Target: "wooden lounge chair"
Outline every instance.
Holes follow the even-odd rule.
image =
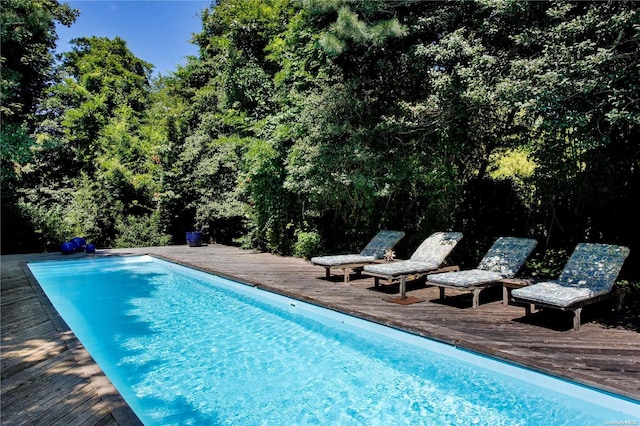
[[[507,278],[512,278],[518,273],[537,244],[536,240],[532,239],[511,237],[500,237],[487,252],[476,269],[445,273],[434,274],[428,276],[428,283],[439,287],[441,300],[445,298],[445,288],[468,291],[473,294],[472,308],[478,308],[480,292],[489,287],[501,284],[500,280]]]
[[[344,274],[344,282],[349,282],[351,272],[361,272],[363,267],[367,264],[371,263],[383,258],[386,251],[392,249],[398,241],[404,237],[404,232],[400,231],[386,230],[382,230],[375,236],[359,254],[349,254],[314,257],[310,259],[311,263],[315,265],[324,267],[326,271],[326,277],[329,278],[331,274],[331,268],[341,268]]]
[[[364,274],[375,277],[375,286],[379,287],[381,278],[386,281],[382,284],[392,284],[400,282],[400,299],[406,299],[406,282],[409,280],[417,279],[425,275],[436,272],[458,270],[457,266],[442,268],[441,266],[445,259],[461,239],[463,234],[456,232],[437,232],[426,238],[418,248],[408,260],[370,265],[364,266]]]
[[[531,313],[531,304],[541,308],[550,308],[573,312],[573,329],[577,331],[580,327],[580,319],[582,308],[586,305],[614,296],[618,296],[618,310],[622,307],[624,295],[623,290],[613,291],[613,285],[630,250],[626,247],[614,245],[583,243],[577,245],[558,279],[553,281],[541,282],[512,291],[513,302],[526,304],[526,316]]]

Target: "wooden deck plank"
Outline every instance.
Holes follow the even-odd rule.
[[[28,335],[28,340],[24,341],[10,341],[3,339],[3,344],[1,370],[0,378],[4,385],[4,380],[25,369],[65,350],[65,347],[59,342],[54,341],[60,336],[52,329],[51,324],[43,324],[43,327],[34,327],[29,330],[25,330]],[[35,334],[40,330],[41,334]]]
[[[70,408],[56,411],[46,418],[49,424],[54,425],[80,425],[87,422],[96,423],[100,421],[106,416],[110,415],[108,407],[104,402],[93,395],[89,394],[82,389],[78,389],[67,397],[67,403]]]
[[[524,318],[524,308],[502,305],[500,289],[485,291],[479,309],[471,309],[471,294],[450,292],[444,300],[439,300],[439,289],[419,283],[409,283],[408,294],[426,301],[404,306],[383,301],[398,290],[396,285],[374,289],[373,279],[355,275],[347,284],[337,275],[326,278],[323,269],[301,259],[283,257],[225,246],[212,245],[194,248],[180,246],[98,251],[97,256],[149,254],[239,280],[269,290],[483,353],[640,400],[640,336],[637,325],[620,325],[623,321],[605,311],[585,309],[583,326],[579,332],[571,331],[571,319],[561,313],[543,312]],[[71,424],[94,425],[136,424],[137,419],[77,340],[68,330],[37,285],[31,282],[21,265],[23,261],[77,259],[88,256],[80,253],[69,256],[54,253],[2,256],[1,270],[2,282],[1,306],[2,322],[2,378],[0,424]]]
[[[80,380],[82,379],[72,374],[75,367],[75,360],[68,350],[60,355],[51,358],[36,366],[23,370],[20,374],[15,376],[8,380],[6,390],[4,380],[3,383],[3,392],[7,392],[7,396],[1,400],[1,405],[11,404],[17,401],[28,400],[24,394],[39,392],[46,392],[46,386],[38,386],[43,383],[49,383],[55,386],[62,387],[70,380],[76,379]]]
[[[76,375],[72,374],[71,369],[67,369],[71,374],[52,373],[51,377],[43,376],[42,380],[38,380],[33,383],[25,383],[24,387],[13,391],[10,395],[6,395],[2,403],[3,420],[2,424],[26,424],[33,423],[33,419],[43,413],[50,414],[52,409],[61,409],[67,405],[69,395],[77,388],[82,388],[86,386],[86,381]],[[57,395],[64,395],[65,403],[61,404]]]
[[[25,274],[20,262],[24,260],[23,256],[2,256],[2,271],[2,345],[0,349],[2,354],[0,413],[0,423],[8,425],[49,425],[56,424],[59,417],[59,424],[82,424],[93,425],[136,424],[137,418],[133,417],[134,421],[129,421],[130,416],[125,412],[122,416],[122,406],[127,406],[114,389],[98,392],[99,379],[91,376],[78,349],[60,327],[60,322],[55,320],[42,302],[41,296]],[[116,394],[119,399],[115,404],[109,400],[109,392]],[[27,257],[35,259],[47,258],[52,255],[32,255]],[[123,421],[116,421],[114,413],[118,414]]]
[[[32,363],[29,367],[24,367],[24,362],[21,364],[24,368],[16,369],[15,374],[10,374],[2,378],[2,389],[7,392],[26,383],[33,381],[41,375],[47,373],[55,373],[58,369],[63,368],[67,363],[72,364],[74,360],[72,353],[66,349],[56,354],[47,351],[47,357],[40,357],[40,361]],[[12,357],[9,353],[8,357]]]

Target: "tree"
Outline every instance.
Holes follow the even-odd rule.
[[[65,233],[84,236],[101,246],[142,245],[163,241],[167,242],[155,195],[162,192],[161,171],[157,155],[161,141],[144,129],[145,112],[149,103],[150,89],[149,80],[151,65],[135,57],[121,38],[112,39],[91,37],[73,40],[73,49],[63,55],[61,68],[64,78],[50,88],[42,109],[48,119],[38,135],[39,139],[48,141],[47,148],[41,150],[26,175],[23,202],[30,210],[42,212],[35,215],[58,223]],[[42,243],[51,246],[57,242],[48,240]],[[50,212],[55,212],[55,217],[50,217]]]
[[[52,87],[50,98],[46,104],[47,112],[57,124],[67,143],[74,151],[74,161],[78,168],[91,174],[95,164],[90,159],[113,148],[122,147],[118,144],[112,147],[108,144],[99,145],[100,139],[99,135],[110,120],[124,115],[133,119],[140,119],[149,103],[149,81],[152,65],[137,58],[129,51],[124,40],[117,37],[112,40],[105,38],[91,37],[72,40],[72,50],[63,54],[61,70],[64,77],[60,83]]]
[[[55,0],[46,0],[35,2],[27,0],[9,0],[2,2],[0,34],[2,41],[0,80],[2,89],[0,106],[3,118],[3,127],[8,124],[19,125],[26,124],[28,131],[32,131],[36,123],[34,114],[44,90],[52,80],[53,51],[57,38],[55,22],[68,26],[72,24],[78,15],[78,11]]]
[[[57,37],[55,26],[56,22],[68,26],[72,24],[78,15],[78,11],[71,8],[66,4],[61,4],[56,0],[45,0],[36,2],[28,0],[5,0],[0,9],[0,37],[2,44],[0,55],[0,119],[2,123],[0,130],[0,178],[3,210],[2,219],[2,250],[21,250],[27,235],[30,221],[27,214],[15,203],[16,191],[21,185],[22,168],[32,159],[33,148],[38,142],[32,137],[41,122],[41,117],[36,113],[44,91],[54,78],[53,69],[53,51]]]
[[[254,164],[252,160],[246,160],[244,156],[256,152],[254,148],[269,136],[265,130],[271,117],[277,111],[274,81],[274,73],[278,70],[268,58],[267,46],[275,34],[282,30],[282,24],[292,9],[290,2],[280,0],[268,1],[256,0],[246,1],[228,0],[219,2],[213,9],[203,11],[203,32],[194,36],[194,41],[200,48],[200,58],[191,60],[188,66],[178,72],[177,76],[182,82],[182,90],[189,102],[188,115],[191,129],[177,145],[177,162],[173,165],[172,191],[181,194],[181,201],[175,207],[183,220],[196,228],[209,232],[217,241],[228,242],[242,235],[246,219],[253,218],[250,191],[246,186],[247,164]],[[280,219],[276,235],[286,231],[286,226]],[[274,248],[279,244],[270,244]]]
[[[532,151],[537,164],[534,183],[545,210],[543,214],[547,237],[553,245],[565,245],[585,240],[615,242],[634,246],[640,239],[640,228],[631,217],[636,216],[640,209],[636,194],[640,184],[638,169],[640,158],[640,146],[637,142],[640,129],[640,111],[637,94],[640,87],[640,76],[637,63],[640,58],[640,41],[639,10],[634,2],[613,2],[602,4],[590,3],[558,3],[546,8],[546,27],[533,27],[517,39],[518,47],[537,50],[537,55],[524,58],[514,66],[523,89],[518,100],[527,116],[531,117],[536,137],[531,140]]]

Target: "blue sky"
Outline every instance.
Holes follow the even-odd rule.
[[[184,65],[186,61],[185,56],[197,55],[197,47],[189,42],[193,33],[201,32],[201,12],[212,4],[212,0],[148,0],[144,1],[128,0],[81,0],[79,1],[60,1],[80,10],[80,16],[70,28],[58,26],[56,30],[58,35],[57,52],[70,51],[69,41],[74,38],[95,36],[113,38],[118,36],[126,41],[129,49],[138,57],[154,65],[154,75],[161,74],[165,75],[176,70],[178,64]]]

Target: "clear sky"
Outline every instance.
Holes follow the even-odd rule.
[[[70,28],[58,25],[56,29],[59,38],[57,42],[57,52],[71,51],[69,41],[74,38],[95,36],[113,38],[118,36],[127,42],[127,46],[137,57],[154,65],[154,75],[161,74],[165,75],[176,70],[178,64],[182,65],[186,63],[186,56],[197,55],[197,47],[189,42],[192,34],[201,32],[201,12],[212,4],[212,0],[81,0],[77,1],[60,1],[80,10],[80,15]]]

